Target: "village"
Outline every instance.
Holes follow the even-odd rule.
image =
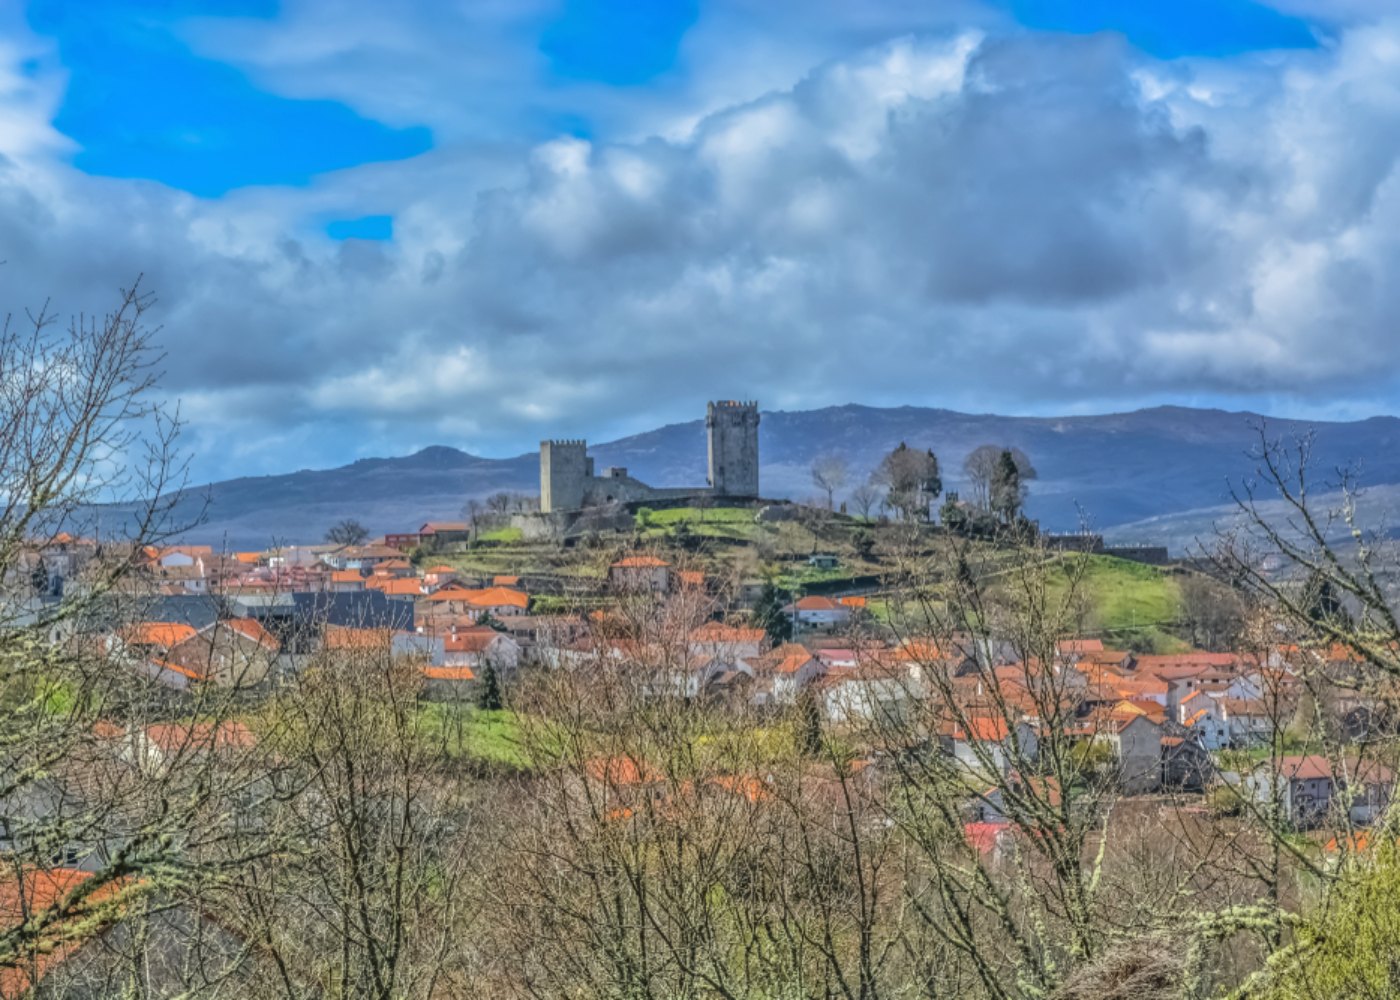
[[[211,687],[255,693],[271,689],[326,651],[377,649],[414,665],[426,700],[475,706],[485,681],[508,690],[524,673],[625,663],[647,673],[656,692],[775,717],[812,704],[832,731],[857,732],[886,720],[909,718],[911,703],[947,699],[935,737],[941,750],[976,774],[989,760],[1006,772],[1034,761],[1037,735],[1049,721],[1110,754],[1116,786],[1125,794],[1202,793],[1227,780],[1249,795],[1285,790],[1289,819],[1301,831],[1322,823],[1344,801],[1352,824],[1367,825],[1388,804],[1394,772],[1378,760],[1342,774],[1322,752],[1268,755],[1303,706],[1303,676],[1315,670],[1340,677],[1356,664],[1346,650],[1281,644],[1265,649],[1137,652],[1089,635],[1062,635],[1047,663],[1018,660],[1014,643],[992,636],[903,634],[880,614],[889,594],[877,588],[796,596],[763,614],[761,586],[727,586],[688,551],[651,543],[606,561],[597,576],[573,579],[563,595],[558,574],[474,574],[460,568],[474,537],[471,524],[431,522],[359,544],[317,544],[258,552],[221,553],[206,545],[178,544],[141,550],[121,596],[77,627],[142,676],[178,694]],[[101,546],[64,533],[32,552],[26,586],[42,585],[46,595],[28,601],[58,600],[66,579],[78,587]],[[1336,693],[1326,706],[1334,732],[1362,741],[1387,716],[1382,697],[1351,691]],[[621,626],[636,601],[686,608],[684,631],[643,635]],[[1064,719],[1042,719],[1041,677],[1048,677]],[[968,824],[997,821],[996,809],[971,794]],[[815,570],[829,570],[841,560],[831,554],[806,559]],[[1276,772],[1273,784],[1258,773],[1263,761]]]
[[[307,945],[282,927],[304,904],[221,871],[290,877],[312,902],[398,924],[413,911],[382,903],[402,869],[429,874],[415,891],[444,927],[476,919],[431,888],[443,871],[466,881],[502,947],[535,918],[490,888],[504,878],[555,919],[592,921],[554,899],[555,852],[624,866],[676,846],[675,889],[733,878],[735,860],[707,873],[700,859],[753,838],[771,879],[806,869],[824,888],[782,904],[786,920],[846,928],[847,878],[901,844],[900,891],[974,872],[993,908],[1000,887],[1027,875],[1081,888],[1099,879],[1172,878],[1228,902],[1278,878],[1303,887],[1364,857],[1390,809],[1395,784],[1394,691],[1382,667],[1391,648],[1356,623],[1340,588],[1211,558],[1172,560],[1151,545],[1112,549],[1094,534],[1048,535],[1024,515],[1030,458],[990,444],[964,463],[969,499],[944,489],[935,452],[899,443],[870,475],[865,504],[836,503],[832,462],[814,462],[810,499],[765,499],[760,490],[757,404],[721,401],[707,407],[705,485],[653,487],[620,468],[595,472],[585,441],[542,442],[539,495],[466,498],[461,520],[402,525],[374,536],[352,518],[327,526],[324,538],[236,552],[187,537],[116,539],[65,527],[17,537],[0,586],[17,709],[9,793],[0,796],[0,854],[15,861],[25,895],[0,906],[43,914],[31,946],[0,974],[0,996],[72,983],[82,996],[104,996],[135,962],[158,995],[179,992],[190,960],[278,996],[276,961]],[[772,903],[740,893],[724,897],[740,921]],[[457,972],[463,985],[493,981],[490,963]],[[650,875],[626,905],[649,906]],[[375,879],[361,886],[345,876],[367,864]],[[1069,919],[1051,900],[1042,919]],[[1230,580],[1255,571],[1252,591]]]

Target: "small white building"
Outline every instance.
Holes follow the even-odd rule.
[[[832,628],[848,622],[852,615],[852,608],[832,598],[814,595],[801,598],[786,609],[788,613],[793,614],[799,624],[817,628]]]

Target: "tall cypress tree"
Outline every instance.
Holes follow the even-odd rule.
[[[1024,500],[1020,471],[1012,451],[1003,450],[993,475],[991,487],[991,504],[993,512],[1007,525],[1013,524],[1020,512]]]
[[[755,605],[753,615],[754,624],[764,629],[770,642],[774,645],[780,645],[790,640],[793,632],[792,622],[783,609],[785,602],[783,594],[772,580],[767,580]]]
[[[799,708],[797,740],[800,751],[806,756],[813,757],[819,756],[823,749],[823,725],[820,707],[814,694],[809,689],[803,693],[799,703]]]
[[[36,595],[47,596],[50,591],[50,580],[46,565],[42,557],[39,557],[31,571],[30,583]]]
[[[497,673],[493,665],[488,661],[483,671],[481,679],[481,688],[478,695],[477,706],[480,710],[491,711],[496,711],[504,708]]]

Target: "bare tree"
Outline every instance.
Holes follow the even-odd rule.
[[[852,492],[850,498],[853,509],[857,511],[862,519],[867,521],[871,519],[871,512],[879,507],[883,494],[879,487],[870,482],[865,482],[856,487]]]
[[[885,488],[885,501],[900,513],[905,521],[922,521],[928,518],[930,504],[943,490],[939,463],[933,452],[911,448],[902,443],[885,456],[872,475],[872,481]]]
[[[325,541],[330,544],[342,546],[353,546],[363,544],[369,537],[369,530],[356,519],[344,519],[327,530],[325,537]]]
[[[830,453],[815,458],[810,471],[813,484],[825,494],[829,512],[834,509],[834,493],[844,487],[848,478],[848,467],[846,461],[838,455]]]
[[[480,528],[480,521],[483,511],[482,503],[477,497],[471,497],[464,506],[463,513],[467,518],[470,529],[473,543],[479,538]]]
[[[512,494],[504,491],[499,491],[488,496],[485,501],[487,509],[495,515],[504,515],[509,513],[514,502]]]
[[[233,719],[233,696],[215,686],[177,696],[149,679],[150,661],[128,627],[140,618],[151,553],[190,523],[178,521],[184,465],[175,448],[179,420],[157,397],[160,357],[144,317],[153,300],[134,288],[121,293],[115,311],[102,319],[80,318],[61,331],[48,311],[5,323],[0,338],[0,578],[7,593],[0,627],[0,815],[4,815],[6,898],[28,899],[29,887],[47,885],[32,905],[0,911],[0,968],[22,970],[33,982],[38,962],[81,928],[90,934],[137,910],[153,892],[176,893],[223,865],[209,855],[232,823],[248,774],[223,753],[246,734]],[[36,605],[8,598],[36,558],[72,577],[60,600]]]

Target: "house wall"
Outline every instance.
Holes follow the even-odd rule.
[[[173,646],[166,656],[170,662],[204,675],[208,682],[221,686],[249,687],[264,683],[276,654],[256,641],[225,627],[216,626]]]
[[[796,615],[799,622],[812,625],[832,625],[846,622],[850,619],[851,611],[845,607],[836,609],[805,611],[798,609]]]
[[[610,569],[610,581],[614,587],[625,590],[663,592],[669,588],[669,568],[664,566],[649,567],[645,566],[615,566]]]
[[[1127,794],[1140,794],[1156,790],[1161,785],[1161,738],[1159,728],[1148,720],[1139,718],[1128,724],[1111,739],[1118,759],[1121,787]]]

